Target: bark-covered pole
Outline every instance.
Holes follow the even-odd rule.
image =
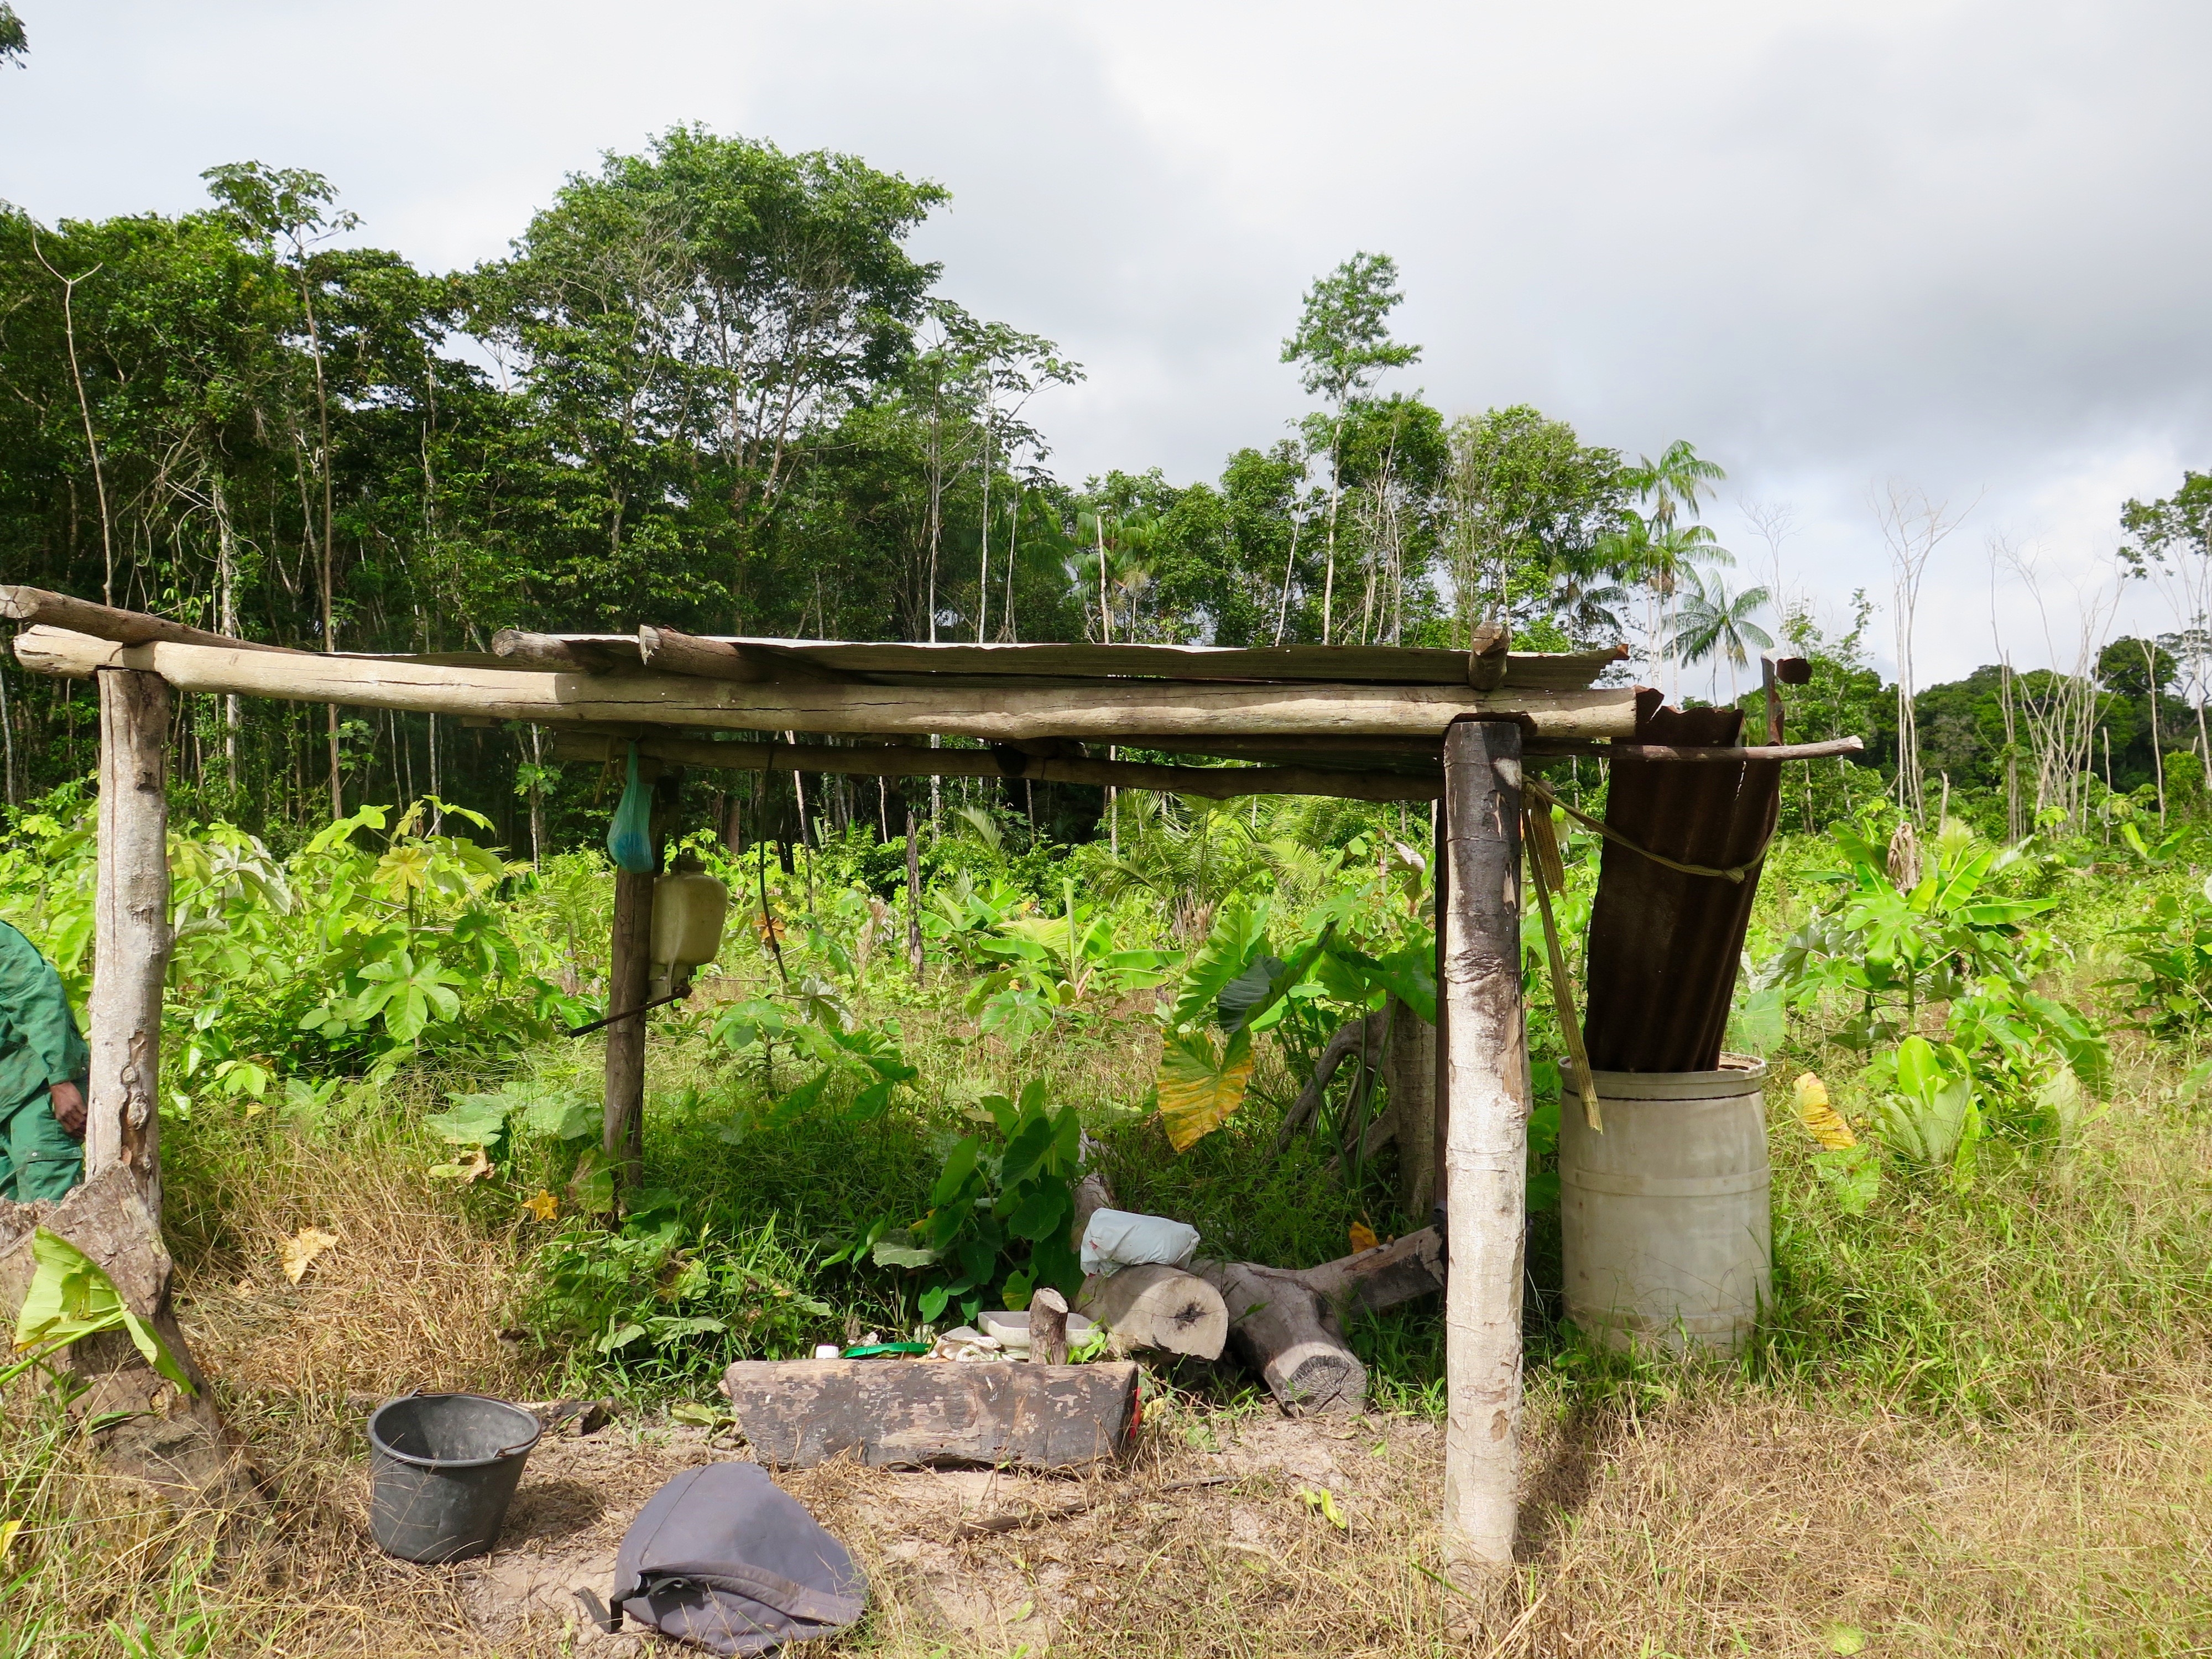
[[[91,1053],[86,1143],[87,1178],[115,1165],[125,1166],[157,1224],[161,1212],[158,1095],[161,1007],[170,946],[166,790],[170,688],[159,675],[137,669],[101,669],[98,673],[101,723],[94,982],[88,1006]]]
[[[640,874],[616,872],[607,1006],[611,1015],[637,1008],[647,1001],[649,986],[653,896],[664,831],[663,794],[658,765],[648,759],[641,763],[642,776],[653,780],[655,810],[651,825],[656,869]],[[604,1078],[603,1152],[617,1173],[617,1188],[635,1187],[641,1180],[642,1121],[647,1021],[642,1015],[617,1021],[607,1027]]]
[[[1448,728],[1443,749],[1444,903],[1440,911],[1441,1115],[1446,1121],[1441,1177],[1448,1218],[1449,1265],[1445,1298],[1448,1387],[1443,1530],[1451,1577],[1468,1589],[1493,1587],[1511,1568],[1517,1519],[1518,1434],[1522,1402],[1522,1304],[1528,1103],[1525,1025],[1520,975],[1521,728],[1511,720],[1462,720]]]

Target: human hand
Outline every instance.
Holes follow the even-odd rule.
[[[85,1133],[87,1116],[87,1107],[82,1090],[76,1082],[64,1082],[51,1086],[52,1109],[54,1117],[65,1133],[76,1139],[82,1139]]]

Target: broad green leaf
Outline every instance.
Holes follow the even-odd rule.
[[[952,1202],[963,1191],[974,1171],[982,1148],[981,1139],[969,1135],[962,1140],[948,1158],[933,1189],[931,1201],[933,1207],[941,1207]]]
[[[529,1104],[525,1121],[532,1131],[563,1140],[582,1139],[599,1127],[599,1114],[592,1103],[580,1094],[565,1091],[538,1097]]]
[[[525,1103],[520,1097],[505,1091],[452,1096],[448,1110],[424,1116],[423,1126],[449,1143],[459,1146],[485,1146],[496,1140],[504,1133],[507,1115]]]
[[[72,1344],[84,1337],[122,1326],[153,1370],[187,1394],[194,1391],[185,1372],[150,1323],[130,1310],[104,1270],[76,1247],[42,1225],[35,1230],[33,1241],[33,1275],[18,1316],[14,1340],[17,1352]]]

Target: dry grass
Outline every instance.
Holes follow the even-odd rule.
[[[1417,1415],[1297,1425],[1174,1395],[1150,1413],[1143,1452],[1085,1513],[976,1540],[951,1541],[962,1513],[1063,1500],[1072,1483],[818,1469],[788,1483],[864,1559],[876,1607],[847,1650],[917,1658],[1031,1651],[1077,1656],[1688,1656],[1829,1654],[1861,1632],[1869,1654],[2183,1655],[2212,1648],[2212,1365],[2200,1271],[2212,1214],[2205,1133],[2137,1073],[2136,1092],[2067,1171],[1995,1178],[1970,1202],[1890,1200],[1864,1224],[1840,1224],[1778,1144],[1809,1312],[1764,1373],[1540,1366],[1532,1375],[1522,1562],[1510,1606],[1475,1622],[1437,1580],[1437,1428]],[[107,1483],[76,1440],[19,1396],[0,1425],[0,1493],[30,1524],[0,1565],[0,1659],[85,1654],[611,1655],[621,1650],[573,1631],[557,1594],[518,1623],[473,1569],[417,1570],[379,1555],[366,1536],[362,1404],[420,1383],[531,1397],[540,1387],[522,1349],[502,1340],[516,1247],[373,1131],[307,1140],[276,1132],[173,1176],[188,1331],[270,1481],[272,1502],[255,1515],[179,1515]],[[710,1452],[696,1434],[635,1422],[536,1454],[504,1562],[540,1561],[544,1582],[592,1582],[634,1507],[672,1470]],[[340,1236],[295,1288],[277,1270],[280,1240],[306,1224]],[[1302,1495],[1328,1488],[1349,1525],[1340,1531]],[[1924,1386],[1934,1366],[1962,1380],[1952,1404]]]

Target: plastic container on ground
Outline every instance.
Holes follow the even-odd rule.
[[[467,1395],[406,1395],[380,1407],[368,1420],[371,1477],[370,1530],[374,1541],[389,1553],[422,1563],[447,1563],[484,1554],[495,1544],[530,1451],[543,1431],[536,1415],[507,1401]]]
[[[1723,1054],[1720,1068],[1710,1072],[1648,1073],[1593,1071],[1604,1133],[1590,1130],[1573,1079],[1563,1089],[1559,1149],[1566,1308],[1569,1317],[1591,1338],[1616,1349],[1637,1343],[1681,1352],[1692,1345],[1727,1355],[1746,1344],[1771,1291],[1771,1182],[1762,1095],[1767,1065],[1756,1058]]]

